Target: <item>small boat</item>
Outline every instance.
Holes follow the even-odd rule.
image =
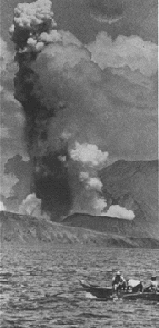
[[[110,287],[101,287],[97,285],[91,284],[88,283],[83,280],[80,280],[80,283],[84,290],[89,293],[98,300],[102,300],[102,301],[118,299],[134,300],[141,299],[151,301],[159,302],[159,292],[155,291],[151,292],[136,292],[136,293],[128,291],[121,290],[118,294],[114,293],[113,289]]]

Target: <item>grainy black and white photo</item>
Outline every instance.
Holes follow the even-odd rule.
[[[0,84],[1,104],[0,136],[1,150],[0,189],[0,303],[0,327],[8,328],[159,328],[159,232],[158,199],[158,0],[1,0],[0,63],[1,80]]]

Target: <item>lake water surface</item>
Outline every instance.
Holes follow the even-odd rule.
[[[152,303],[147,301],[113,301],[101,302],[86,297],[86,293],[80,288],[79,279],[84,279],[104,285],[109,285],[113,274],[119,268],[125,277],[137,277],[146,281],[150,276],[153,270],[159,270],[159,250],[135,249],[119,249],[79,246],[75,245],[55,246],[48,244],[19,246],[21,245],[2,244],[1,255],[1,268],[0,272],[1,292],[1,328],[38,328],[36,327],[46,328],[52,327],[59,328],[64,327],[100,328],[107,327],[116,328],[120,327],[127,328],[159,327],[159,304]]]

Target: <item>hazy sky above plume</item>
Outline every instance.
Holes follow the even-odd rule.
[[[122,8],[120,0],[52,0],[54,16],[58,29],[70,32],[84,44],[91,53],[91,60],[98,65],[97,69],[92,68],[93,79],[89,71],[88,78],[90,84],[99,85],[94,89],[88,88],[89,98],[93,90],[96,95],[97,106],[102,112],[105,105],[110,99],[111,107],[109,106],[108,121],[104,135],[105,141],[107,137],[108,150],[102,141],[99,142],[105,149],[113,160],[123,158],[132,160],[141,159],[139,160],[155,159],[157,155],[157,75],[156,59],[157,27],[157,0],[125,0]],[[16,176],[8,177],[3,174],[3,164],[10,158],[19,153],[27,161],[27,152],[23,135],[24,119],[20,104],[13,98],[13,70],[12,66],[8,66],[8,62],[11,62],[13,57],[13,46],[9,38],[8,30],[12,22],[13,14],[13,10],[19,2],[18,0],[2,0],[1,9],[2,30],[1,28],[2,67],[1,106],[2,104],[1,129],[1,147],[3,186],[5,193],[9,193],[10,188],[16,183]],[[94,130],[100,140],[102,137],[98,130],[97,124],[92,123],[97,130]],[[106,114],[101,114],[102,123],[105,118]],[[102,136],[105,127],[102,126]],[[82,97],[87,101],[87,96]],[[90,125],[86,125],[87,130]]]

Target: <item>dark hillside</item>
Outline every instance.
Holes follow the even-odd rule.
[[[0,214],[0,232],[2,249],[6,242],[13,243],[22,243],[26,244],[43,243],[50,243],[62,245],[68,244],[77,245],[88,245],[111,247],[127,247],[125,248],[136,247],[159,248],[159,240],[152,238],[128,238],[125,236],[120,236],[115,233],[100,232],[82,228],[65,226],[58,223],[54,223],[46,219],[42,218],[38,218],[27,216],[23,216],[16,213],[1,211]]]

